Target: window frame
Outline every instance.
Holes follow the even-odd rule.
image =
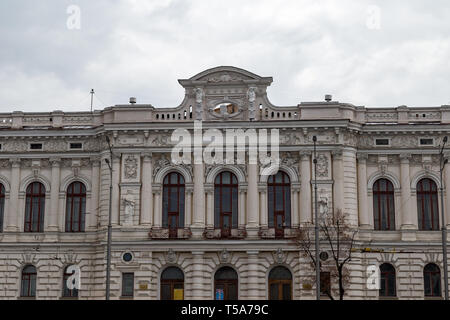
[[[281,265],[282,266],[277,266],[271,269],[268,275],[268,300],[293,300],[293,275],[291,271],[287,268],[286,267]],[[271,274],[277,269],[282,269],[286,270],[289,274],[290,275],[290,279],[285,278],[281,279],[271,279]],[[289,299],[285,299],[283,292],[283,287],[285,284],[289,284],[290,288],[290,295]],[[271,294],[271,286],[273,285],[277,285],[278,287],[278,297],[274,298]]]
[[[185,210],[185,191],[186,189],[185,184],[185,180],[182,174],[176,171],[167,173],[163,180],[162,211],[162,219],[163,227],[169,229],[169,238],[173,239],[178,237],[178,229],[184,228]],[[177,194],[176,199],[176,205],[177,211],[170,210],[171,206],[172,198],[172,190],[175,189]],[[173,221],[173,217],[175,217],[176,227],[171,226],[171,221]],[[172,183],[172,176],[176,174],[176,183]],[[167,207],[165,199],[167,193]],[[165,225],[167,220],[167,228]]]
[[[439,204],[439,197],[438,186],[434,180],[430,178],[423,178],[417,182],[416,189],[417,206],[418,226],[419,231],[438,231],[440,227],[439,214],[440,209]],[[431,229],[425,229],[427,215],[425,209],[431,209],[431,212],[428,211],[429,215],[430,215],[429,219],[431,224]],[[424,182],[429,183],[428,187],[430,187],[428,191],[424,190]],[[428,200],[429,205],[426,207],[425,205]],[[436,212],[434,212],[434,208],[436,208]],[[424,198],[427,197],[428,199]]]
[[[66,265],[63,271],[63,280],[62,297],[65,298],[78,298],[79,296],[79,289],[69,289],[67,286],[67,279],[75,273],[75,271],[72,273],[68,273],[67,270],[71,265]],[[67,293],[68,291],[68,295]]]
[[[87,191],[86,187],[83,182],[78,181],[74,181],[70,183],[66,190],[65,226],[65,232],[76,233],[85,232],[86,220],[86,213]],[[79,200],[79,208],[77,213],[78,215],[78,228],[74,228],[74,215],[75,217],[74,208],[74,201],[78,198]],[[75,185],[80,185],[80,192],[75,194]],[[69,220],[69,207],[70,209],[70,223]],[[71,191],[69,194],[69,190]]]
[[[231,230],[237,228],[238,224],[238,215],[239,187],[238,181],[236,175],[230,171],[222,171],[215,177],[214,184],[214,226],[221,230],[221,238],[227,238],[231,236]],[[224,190],[227,189],[230,191],[230,201],[229,206],[231,210],[226,212],[225,213],[223,204],[224,198]],[[224,228],[224,219],[228,216],[230,221],[229,228]],[[225,183],[223,182],[225,174],[229,174],[230,183]],[[219,203],[215,202],[219,199]],[[216,221],[218,217],[219,221]]]
[[[44,225],[46,192],[46,188],[41,182],[37,181],[33,181],[27,186],[25,200],[24,230],[24,232],[39,233],[44,232]],[[37,230],[34,230],[33,225],[33,204],[36,197],[37,199],[38,205]],[[34,193],[34,185],[39,184],[39,189],[38,193]],[[27,212],[29,212],[29,216],[27,220]]]
[[[23,266],[21,273],[20,292],[20,297],[27,298],[36,298],[37,286],[37,270],[35,266],[30,264]],[[29,267],[33,268],[33,272],[25,272],[25,270]],[[24,287],[25,283],[27,284],[26,295],[24,293]],[[32,283],[34,280],[34,293],[33,291],[33,287]]]
[[[128,298],[132,298],[134,297],[134,293],[135,285],[134,287],[135,281],[134,272],[123,272],[122,275],[122,282],[121,293],[121,297]],[[124,292],[126,287],[125,285],[126,277],[129,277],[127,276],[131,276],[131,293]],[[128,280],[130,280],[129,278]]]
[[[396,230],[395,221],[395,190],[392,182],[388,179],[384,178],[380,178],[375,181],[372,187],[373,209],[373,214],[374,230],[379,231],[392,231]],[[382,209],[382,205],[385,205],[381,200],[382,198],[386,202],[387,210],[388,211],[386,215],[387,219],[387,228],[383,228]],[[385,181],[385,189],[381,190],[381,181]],[[376,220],[376,216],[378,219],[378,226]],[[392,202],[392,208],[389,207]],[[375,210],[376,204],[378,210]]]
[[[442,297],[442,281],[441,270],[440,270],[439,266],[434,263],[428,263],[428,264],[424,266],[423,272],[424,288],[424,297],[434,298],[438,297]],[[438,280],[439,290],[438,294],[433,294],[433,276],[440,278]],[[431,294],[427,295],[427,284],[429,284]],[[426,269],[432,267],[436,269],[434,271],[428,270]]]
[[[393,265],[389,263],[384,263],[379,266],[380,276],[380,282],[379,297],[384,298],[392,298],[397,297],[397,284],[396,271]],[[390,292],[389,287],[389,282],[393,280],[394,286],[394,292],[392,293]],[[383,295],[382,293],[382,289],[381,285],[383,280],[384,280],[384,289],[385,293]],[[390,270],[382,270],[384,266]]]
[[[275,228],[275,238],[284,238],[284,229],[291,227],[291,216],[292,212],[291,203],[291,183],[289,175],[285,172],[280,170],[275,174],[268,177],[267,184],[267,204],[269,228]],[[277,210],[277,188],[281,188],[282,202],[282,210]],[[283,223],[281,228],[277,228],[277,216],[280,215]],[[276,177],[281,173],[281,182],[276,182]],[[287,214],[289,211],[289,221],[287,221]],[[272,206],[269,205],[272,198]]]

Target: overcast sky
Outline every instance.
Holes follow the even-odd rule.
[[[357,0],[352,1],[198,0],[70,0],[0,0],[0,112],[22,111],[89,110],[89,90],[94,87],[96,94],[94,109],[127,102],[130,96],[136,96],[138,103],[149,103],[157,107],[176,107],[182,100],[185,92],[176,79],[188,78],[206,69],[222,65],[230,65],[242,68],[262,76],[272,76],[274,81],[268,92],[269,99],[276,105],[295,105],[303,101],[322,101],[324,94],[333,94],[333,100],[368,106],[437,106],[450,103],[450,0],[371,1]]]

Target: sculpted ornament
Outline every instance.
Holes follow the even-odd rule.
[[[320,177],[327,177],[328,175],[328,159],[324,154],[320,154],[317,158],[317,176]]]
[[[160,159],[156,160],[155,164],[155,168],[153,173],[153,177],[155,177],[158,172],[163,168],[171,165],[171,162],[164,156],[166,155],[162,155]]]
[[[125,178],[128,179],[136,179],[137,177],[137,159],[133,156],[128,156],[125,161]]]

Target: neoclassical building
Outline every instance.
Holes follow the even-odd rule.
[[[178,107],[157,108],[147,104],[117,105],[92,112],[0,113],[0,299],[105,299],[107,225],[111,195],[112,240],[111,299],[315,299],[315,294],[308,259],[292,241],[297,229],[314,224],[314,182],[317,186],[320,214],[341,210],[348,215],[348,224],[358,229],[346,293],[346,299],[421,299],[443,297],[443,263],[440,228],[450,223],[450,197],[446,188],[450,183],[450,166],[445,167],[442,187],[439,175],[439,145],[450,128],[450,105],[422,108],[371,108],[333,101],[330,96],[320,102],[303,102],[294,106],[275,106],[269,101],[266,90],[273,80],[235,67],[217,67],[178,82],[185,88],[185,97]],[[207,164],[203,162],[173,163],[171,156],[174,146],[172,135],[176,128],[193,133],[195,122],[201,122],[203,131],[214,129],[219,132],[236,129],[261,131],[279,129],[279,170],[270,175],[260,175],[262,163],[249,161],[249,149],[244,150],[245,162]],[[381,276],[381,289],[368,289],[368,266],[376,266]],[[78,291],[66,285],[74,267],[79,267],[81,279]],[[317,137],[317,173],[313,165],[313,136]],[[112,156],[105,137],[110,137]],[[440,202],[441,186],[444,193],[444,203]],[[445,211],[445,221],[441,220],[441,209]],[[111,158],[112,180],[108,163]]]

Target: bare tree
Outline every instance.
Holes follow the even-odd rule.
[[[350,227],[347,221],[347,217],[340,209],[334,213],[323,216],[319,227],[320,233],[320,243],[321,251],[327,251],[331,253],[331,259],[327,262],[323,261],[318,263],[315,258],[314,228],[310,227],[304,227],[300,228],[294,240],[296,244],[304,253],[309,260],[313,271],[315,271],[318,264],[321,271],[326,271],[330,273],[330,282],[338,282],[338,290],[328,290],[328,288],[324,288],[324,292],[330,299],[335,300],[333,294],[338,294],[339,300],[343,300],[346,287],[349,281],[349,277],[346,264],[351,261],[354,241],[358,229]],[[311,272],[313,280],[315,278],[315,272]]]

